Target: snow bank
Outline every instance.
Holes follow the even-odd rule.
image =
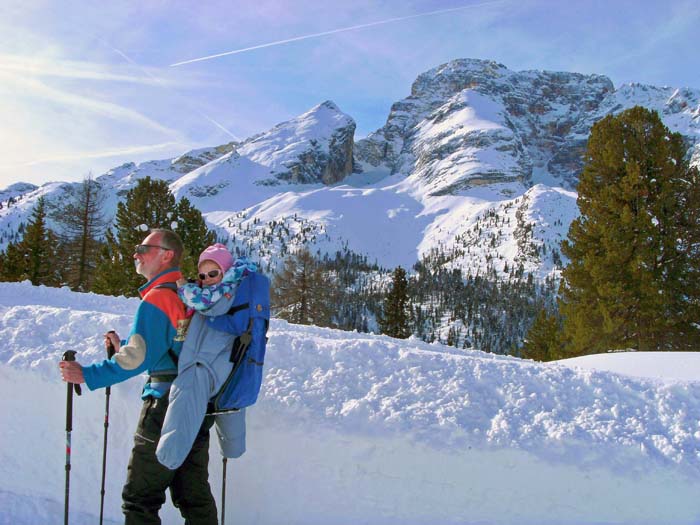
[[[589,355],[560,361],[563,365],[587,369],[613,372],[624,375],[669,382],[690,381],[700,381],[698,373],[700,369],[700,352],[614,352],[615,353]]]
[[[682,524],[699,523],[700,382],[646,379],[558,364],[541,364],[473,351],[465,352],[422,342],[294,325],[272,320],[265,381],[259,403],[249,411],[248,453],[229,464],[227,515],[236,523],[354,523],[389,524],[434,523],[565,524],[569,523]],[[65,385],[61,384],[55,363],[66,349],[75,349],[83,363],[102,358],[100,334],[112,327],[125,334],[137,301],[4,282],[0,287],[0,331],[6,343],[0,351],[0,394],[4,400],[0,419],[0,523],[61,523],[64,479]],[[94,523],[98,513],[104,394],[90,391],[75,399],[71,523]],[[107,517],[119,523],[120,491],[139,407],[140,380],[133,380],[112,389]],[[212,489],[220,495],[220,464],[216,444],[212,449]],[[162,512],[164,523],[177,522],[175,510],[169,504]]]

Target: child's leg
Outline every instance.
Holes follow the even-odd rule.
[[[189,453],[205,416],[212,386],[212,377],[205,367],[194,365],[185,370],[181,371],[171,387],[169,403],[156,453],[159,462],[170,469],[176,469],[181,465]]]

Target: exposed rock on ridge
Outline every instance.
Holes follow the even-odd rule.
[[[386,125],[356,144],[356,160],[374,166],[384,165],[394,173],[402,173],[430,186],[432,195],[454,194],[471,186],[517,180],[530,184],[542,182],[574,189],[583,165],[583,156],[592,124],[607,114],[618,112],[638,104],[657,110],[670,128],[685,135],[690,149],[689,154],[695,163],[700,163],[700,108],[698,91],[635,85],[623,86],[616,91],[611,81],[605,76],[562,72],[538,71],[513,72],[501,64],[485,60],[463,59],[444,64],[420,75],[413,84],[410,96],[393,104]]]
[[[352,172],[355,123],[353,119],[346,115],[331,101],[325,101],[297,118],[281,123],[267,132],[256,136],[243,143],[239,149],[239,153],[255,162],[268,167],[273,177],[262,180],[258,184],[269,185],[277,185],[283,183],[314,183],[333,184],[342,180]]]

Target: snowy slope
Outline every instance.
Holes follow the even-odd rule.
[[[140,179],[147,177],[158,180],[174,181],[186,173],[232,151],[233,143],[212,148],[205,148],[187,152],[177,158],[144,162],[139,164],[126,163],[111,170],[95,179],[104,189],[105,199],[102,210],[104,217],[110,220],[115,216],[118,202],[124,198],[127,192],[135,186]],[[22,183],[14,184],[0,192],[0,249],[4,249],[8,242],[17,242],[17,231],[21,223],[26,224],[39,197],[45,197],[48,216],[47,223],[50,228],[57,230],[58,226],[51,218],[52,214],[61,212],[63,204],[77,188],[78,183],[50,182],[39,187]]]
[[[273,319],[262,398],[248,413],[248,453],[230,464],[227,515],[231,523],[366,524],[470,523],[525,524],[691,524],[700,522],[697,494],[700,487],[700,383],[673,376],[658,380],[668,354],[650,356],[658,366],[652,379],[632,377],[636,369],[652,370],[642,354],[626,354],[626,364],[614,363],[617,374],[603,370],[618,354],[596,356],[593,371],[581,363],[545,364],[407,340],[292,325]],[[138,300],[74,293],[67,290],[0,283],[0,330],[4,343],[0,355],[0,393],[4,401],[0,419],[0,524],[62,523],[63,490],[65,385],[60,383],[56,363],[63,351],[74,348],[83,363],[103,358],[98,335],[111,328],[125,333]],[[99,392],[87,392],[75,400],[71,505],[73,524],[95,523],[98,511],[104,395]],[[134,379],[113,388],[108,468],[107,517],[119,523],[120,488],[139,407],[140,380]],[[221,475],[216,444],[211,447],[213,492],[219,495]],[[683,367],[697,375],[700,370],[700,354],[683,354]],[[175,512],[169,503],[163,511],[164,523],[176,523]]]
[[[700,354],[681,352],[617,352],[606,354],[591,355],[563,360],[559,363],[568,366],[601,371],[607,371],[634,377],[673,382],[692,381],[699,381],[697,363],[700,358]]]
[[[230,211],[243,209],[273,195],[292,189],[302,190],[306,184],[331,184],[341,180],[352,171],[352,143],[355,127],[354,121],[346,115],[332,102],[326,101],[298,117],[278,125],[266,132],[255,136],[238,145],[232,152],[188,173],[172,184],[171,189],[177,197],[188,197],[201,211],[226,210]]]

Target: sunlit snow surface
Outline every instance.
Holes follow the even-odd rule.
[[[265,381],[259,403],[248,412],[248,453],[228,465],[227,523],[255,524],[626,524],[700,524],[700,456],[700,383],[693,381],[700,371],[700,354],[608,354],[546,364],[408,340],[293,325],[274,319],[270,329]],[[63,522],[66,386],[60,382],[56,364],[65,350],[75,349],[83,363],[103,358],[100,334],[112,328],[125,335],[138,300],[74,293],[67,290],[2,283],[0,287],[0,394],[0,524],[58,524]],[[71,524],[93,524],[98,521],[105,393],[85,391],[74,400],[73,467],[71,478]],[[141,377],[112,388],[106,514],[112,524],[121,522],[120,495],[138,412]],[[213,493],[220,499],[221,464],[213,438],[211,472]],[[162,511],[163,523],[179,523],[176,510],[168,502]]]

